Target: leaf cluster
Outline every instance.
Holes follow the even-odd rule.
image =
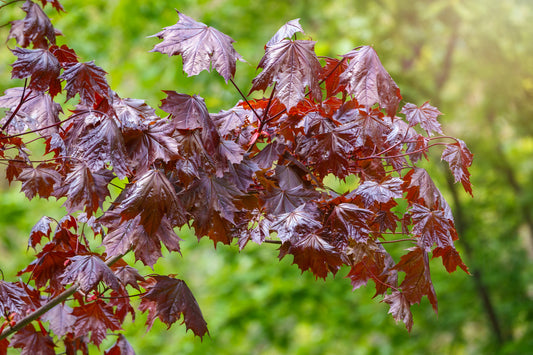
[[[104,70],[91,61],[83,62],[69,46],[56,44],[57,31],[38,3],[29,0],[24,3],[25,19],[12,22],[9,37],[16,41],[11,77],[25,80],[24,86],[8,89],[0,99],[0,107],[8,109],[0,124],[0,161],[6,165],[6,180],[21,182],[21,190],[29,199],[54,197],[63,201],[68,214],[60,221],[44,216],[31,231],[28,246],[36,250],[35,260],[19,273],[26,281],[0,282],[0,314],[4,320],[0,352],[10,346],[22,349],[23,353],[53,353],[61,340],[67,353],[87,352],[89,342],[98,346],[112,332],[119,332],[128,313],[133,319],[137,312],[148,312],[147,329],[158,318],[169,327],[179,319],[200,338],[208,333],[207,323],[187,283],[173,275],[143,275],[121,258],[131,252],[143,265],[154,266],[163,255],[162,248],[179,253],[181,240],[176,231],[187,224],[199,239],[209,237],[215,245],[279,244],[279,259],[291,255],[296,266],[322,279],[346,266],[354,290],[373,280],[377,293],[390,307],[390,314],[410,330],[413,322],[410,306],[427,296],[436,312],[437,301],[430,274],[429,257],[440,257],[449,273],[459,267],[468,272],[453,244],[457,237],[451,210],[427,171],[417,165],[434,146],[444,146],[441,159],[447,161],[455,178],[471,194],[468,169],[473,157],[463,141],[444,135],[438,120],[439,110],[429,104],[401,103],[400,89],[382,65],[373,46],[360,46],[337,58],[318,58],[314,51],[315,41],[296,39],[296,34],[305,34],[297,19],[287,22],[268,42],[247,96],[233,82],[240,56],[233,47],[234,39],[179,12],[179,22],[152,36],[161,40],[151,51],[182,57],[184,72],[191,76],[213,68],[242,95],[242,101],[219,113],[210,113],[202,97],[168,90],[159,107],[166,115],[161,116],[143,100],[121,97],[109,87]],[[342,195],[327,186],[329,175],[341,180],[353,175],[358,185]],[[134,353],[122,334],[107,354]],[[385,246],[405,242],[412,244],[396,262]],[[44,157],[31,149],[34,140],[43,143]],[[140,303],[136,311],[129,299],[139,295]],[[111,196],[111,185],[122,188],[118,196]],[[100,240],[103,248],[91,247],[90,239]],[[56,0],[49,2],[60,12],[63,8]]]

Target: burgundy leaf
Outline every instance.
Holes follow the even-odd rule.
[[[96,345],[99,346],[103,340],[107,337],[107,330],[115,331],[121,329],[121,325],[117,319],[115,319],[112,307],[108,306],[101,300],[95,300],[97,301],[82,305],[74,308],[72,313],[76,318],[76,322],[74,326],[75,330],[75,336],[78,337],[91,333],[90,341]]]
[[[37,354],[42,355],[54,355],[57,353],[53,350],[56,346],[53,341],[52,337],[46,334],[42,331],[37,332],[33,324],[29,324],[21,330],[15,334],[11,340],[11,346],[15,348],[20,348],[21,350],[20,355],[33,355]]]
[[[147,291],[141,298],[141,303],[138,309],[142,312],[148,310],[148,318],[146,324],[150,330],[156,317],[158,318],[169,327],[179,319],[183,314],[183,320],[187,329],[191,329],[196,335],[202,338],[208,331],[207,326],[197,302],[186,283],[182,280],[171,277],[158,275],[153,275],[143,286]]]
[[[111,171],[105,169],[93,173],[85,163],[79,163],[74,166],[72,170],[67,176],[61,187],[56,190],[55,195],[68,197],[64,204],[68,213],[72,213],[76,211],[85,211],[89,217],[101,207],[106,197],[110,194],[107,186],[114,177]]]
[[[326,93],[327,97],[331,97],[344,90],[345,90],[345,85],[340,85],[340,77],[347,68],[348,64],[346,60],[341,61],[337,59],[329,58],[325,58],[326,64],[323,68],[321,73],[319,77],[321,80],[325,80]]]
[[[446,269],[449,273],[454,272],[458,265],[462,269],[469,275],[468,267],[463,263],[459,254],[452,244],[448,246],[443,248],[438,247],[433,250],[433,258],[438,257],[442,257],[442,262]]]
[[[49,127],[45,130],[40,131],[40,134],[52,133],[57,132],[57,127],[52,125],[59,123],[59,113],[63,111],[60,105],[52,101],[50,95],[40,91],[34,91],[27,89],[23,96],[24,89],[21,87],[6,89],[4,96],[0,97],[0,107],[4,107],[9,109],[7,116],[9,118],[23,98],[23,103],[19,109],[15,117],[9,125],[8,132],[15,134],[23,132],[28,129],[32,130]]]
[[[416,236],[420,238],[419,246],[428,252],[435,244],[440,248],[446,248],[449,246],[453,245],[453,236],[456,234],[453,221],[446,217],[446,212],[442,210],[431,210],[424,206],[418,204],[414,204],[410,211],[414,224],[411,232]]]
[[[316,207],[312,204],[304,204],[293,210],[293,211],[281,214],[274,219],[269,228],[278,233],[277,236],[283,243],[291,240],[291,238],[317,230],[321,228],[322,224],[320,221],[320,214]]]
[[[293,20],[289,21],[279,29],[273,37],[267,42],[266,46],[271,46],[279,42],[284,39],[289,38],[289,39],[296,33],[300,33],[305,34],[299,22],[299,18]]]
[[[360,208],[356,205],[351,203],[340,203],[334,207],[328,219],[328,225],[332,230],[336,230],[348,236],[348,238],[359,241],[361,238],[365,238],[370,232],[368,227],[370,219],[373,217],[373,213],[369,210]]]
[[[50,329],[56,336],[61,337],[65,336],[68,333],[73,331],[76,320],[72,313],[72,308],[65,304],[58,304],[49,311],[42,316],[42,320],[50,322]]]
[[[311,97],[317,100],[321,100],[321,95],[320,88],[318,84],[318,75],[321,70],[320,64],[314,50],[314,46],[315,42],[311,41],[295,40],[283,40],[271,46],[267,46],[265,54],[258,65],[258,68],[263,68],[263,70],[253,81],[253,86],[250,91],[261,90],[265,90],[276,81],[275,96],[286,106],[287,110],[297,105],[305,96],[305,87],[308,87],[311,93]]]
[[[377,103],[386,110],[388,116],[394,117],[400,101],[401,97],[399,88],[389,74],[382,65],[375,50],[370,46],[363,46],[354,49],[342,57],[349,59],[349,65],[343,74],[339,77],[340,85],[345,85],[347,93],[354,96],[361,105],[370,107]]]
[[[151,37],[158,37],[164,41],[154,46],[151,52],[158,52],[170,55],[182,55],[183,61],[183,70],[190,76],[199,74],[203,70],[209,71],[212,66],[227,82],[234,77],[236,66],[236,61],[242,58],[235,50],[232,45],[234,41],[232,38],[217,30],[202,23],[196,21],[178,11],[179,20],[175,25],[164,28],[164,30]]]
[[[412,305],[412,304],[419,303],[423,296],[427,296],[435,312],[437,312],[437,301],[435,291],[431,280],[429,268],[429,261],[427,253],[419,247],[409,248],[409,253],[402,256],[399,263],[393,268],[405,273],[405,277],[400,285],[400,288],[407,302]]]
[[[136,269],[124,263],[126,265],[116,265],[120,263],[115,263],[111,268],[120,281],[124,286],[129,285],[140,291],[140,288],[138,282],[145,280],[139,273]]]
[[[42,237],[50,238],[51,230],[51,224],[53,220],[49,217],[43,216],[33,227],[30,233],[29,246],[35,248],[36,245],[40,244]]]
[[[29,301],[29,297],[25,290],[17,285],[16,284],[0,280],[0,313],[2,316],[11,314],[12,312],[21,314],[25,307],[26,303]]]
[[[374,181],[366,181],[359,186],[353,193],[354,195],[361,196],[364,202],[366,207],[372,206],[375,202],[382,203],[387,203],[393,199],[402,197],[402,191],[401,187],[402,183],[402,180],[396,177],[383,181],[379,183]]]
[[[340,267],[344,263],[339,252],[333,246],[326,242],[323,238],[313,232],[302,235],[295,243],[289,242],[283,244],[280,250],[280,254],[279,259],[283,258],[287,254],[292,254],[294,258],[293,264],[297,264],[302,272],[310,269],[316,278],[326,278],[329,272],[336,274]]]
[[[55,186],[61,182],[61,175],[54,169],[55,165],[47,163],[41,163],[36,167],[26,168],[22,170],[17,179],[22,182],[21,192],[22,190],[26,196],[30,200],[38,194],[43,198],[47,198],[53,194]]]
[[[464,188],[471,195],[473,195],[470,180],[470,174],[468,170],[472,163],[473,155],[462,140],[458,139],[456,143],[448,144],[445,150],[443,151],[441,159],[447,161],[454,176],[456,182],[461,181]]]
[[[59,12],[63,11],[64,13],[65,11],[63,7],[58,0],[40,0],[42,4],[43,7],[45,7],[45,5],[49,4]]]
[[[437,120],[437,117],[442,114],[437,108],[430,105],[429,102],[425,102],[422,106],[418,107],[411,103],[406,103],[400,112],[405,114],[410,127],[414,126],[418,124],[427,132],[429,136],[433,135],[433,132],[436,132],[440,134],[443,134],[440,124]]]
[[[104,355],[135,355],[135,352],[133,348],[129,342],[128,342],[123,334],[120,334],[116,342],[113,347],[104,352]]]
[[[49,88],[52,96],[62,89],[61,88],[58,78],[60,73],[60,67],[59,62],[52,53],[45,49],[37,49],[33,50],[22,48],[15,48],[12,52],[18,59],[13,63],[12,78],[21,78],[31,77],[29,88],[38,91],[43,91]]]
[[[105,78],[106,72],[101,68],[95,65],[93,60],[92,62],[78,63],[67,63],[61,78],[66,81],[67,101],[79,93],[80,97],[80,103],[83,105],[90,106],[99,101],[100,98],[109,96],[110,89]]]
[[[49,49],[51,53],[55,56],[62,66],[65,66],[65,64],[70,63],[77,63],[78,61],[78,57],[73,49],[70,48],[66,45],[64,44],[59,47],[56,45],[51,46]]]
[[[306,189],[300,186],[290,188],[283,189],[281,188],[274,188],[269,194],[264,197],[264,204],[267,211],[273,215],[277,215],[293,211],[301,205],[319,196],[314,190]]]
[[[61,277],[63,284],[66,285],[77,281],[82,291],[86,293],[92,290],[96,290],[99,283],[103,282],[114,290],[119,292],[120,288],[120,284],[118,279],[110,268],[106,265],[102,259],[94,255],[77,255],[70,258],[71,263],[66,268]]]
[[[18,44],[22,47],[28,47],[32,42],[35,48],[48,48],[48,42],[55,45],[55,40],[56,32],[50,20],[40,7],[32,1],[27,0],[21,8],[26,12],[26,17],[22,20],[13,21],[11,29],[8,38],[15,38]]]
[[[413,317],[410,308],[410,304],[407,300],[405,294],[400,291],[394,291],[390,294],[386,295],[382,301],[390,305],[389,313],[393,316],[396,322],[401,321],[405,324],[408,331],[410,332],[412,328],[413,324]]]

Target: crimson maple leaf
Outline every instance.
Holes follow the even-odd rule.
[[[58,304],[49,311],[42,316],[42,320],[50,322],[50,329],[56,336],[61,337],[65,336],[68,333],[73,331],[76,320],[72,313],[72,308],[65,304]]]
[[[205,70],[210,71],[211,66],[225,79],[226,83],[234,77],[236,66],[236,61],[242,58],[235,50],[231,44],[235,41],[230,37],[214,28],[198,22],[178,11],[179,21],[174,25],[169,27],[165,27],[164,30],[150,37],[158,37],[164,41],[155,45],[151,52],[158,52],[170,55],[182,55],[183,61],[183,70],[190,76],[196,75]]]
[[[72,313],[76,318],[76,322],[74,326],[74,333],[77,338],[91,333],[90,341],[96,345],[99,346],[104,339],[106,338],[108,329],[112,331],[120,330],[121,326],[118,320],[114,317],[113,308],[105,303],[103,300],[98,299],[96,301],[83,305],[74,308]]]
[[[326,278],[329,271],[335,275],[340,268],[344,263],[340,252],[337,250],[322,237],[314,232],[310,232],[302,235],[294,242],[287,242],[283,244],[280,249],[279,259],[281,259],[286,255],[291,253],[294,257],[293,264],[297,264],[302,272],[310,269],[316,278]]]
[[[61,183],[61,175],[54,169],[56,165],[48,163],[42,163],[35,167],[29,167],[22,170],[17,179],[22,182],[21,190],[25,193],[26,197],[30,200],[38,194],[43,198],[47,198],[53,194],[55,185]]]
[[[377,103],[386,110],[388,116],[394,117],[399,103],[401,99],[400,91],[397,85],[383,66],[375,50],[370,46],[362,46],[356,48],[342,57],[349,59],[349,64],[344,73],[339,76],[339,84],[346,86],[347,93],[351,95],[362,105],[369,107]]]
[[[111,171],[105,169],[98,171],[92,172],[84,162],[75,165],[65,179],[61,187],[57,188],[54,194],[56,197],[63,196],[68,197],[64,204],[69,214],[79,210],[85,210],[89,217],[101,207],[104,201],[109,194],[107,186],[114,177]]]
[[[320,221],[320,215],[319,211],[314,204],[303,204],[294,210],[286,213],[281,214],[274,219],[269,228],[277,233],[277,237],[283,242],[290,241],[292,237],[297,237],[302,234],[306,234],[314,230],[318,230],[322,227],[322,223]]]
[[[402,197],[402,191],[401,187],[403,181],[396,177],[391,178],[380,182],[372,181],[368,180],[363,183],[348,196],[361,196],[366,207],[372,206],[375,202],[382,203],[387,203],[393,199]]]
[[[99,283],[103,282],[115,291],[120,291],[120,282],[111,269],[106,265],[102,259],[95,255],[77,255],[70,258],[71,263],[66,268],[61,277],[64,286],[73,282],[77,282],[81,290],[86,293],[92,290],[96,290]]]
[[[299,22],[299,18],[289,21],[281,27],[271,39],[267,42],[266,46],[271,46],[277,43],[286,38],[290,38],[296,33],[301,33],[305,34]]]
[[[0,313],[2,316],[11,314],[13,312],[18,313],[22,313],[25,308],[25,306],[29,301],[29,297],[23,288],[14,283],[4,281],[0,279]]]
[[[64,44],[60,47],[56,45],[54,45],[50,46],[49,50],[57,59],[62,66],[63,66],[68,63],[77,63],[78,61],[78,57],[73,49],[70,48],[66,45]]]
[[[26,1],[22,7],[22,9],[26,12],[26,16],[23,20],[19,20],[11,22],[12,26],[8,38],[15,38],[18,44],[22,47],[28,47],[32,42],[35,48],[48,48],[48,42],[55,45],[56,39],[55,41],[56,32],[49,18],[37,4],[31,1]]]
[[[409,248],[409,253],[402,256],[399,263],[393,268],[396,270],[405,272],[405,277],[400,285],[400,288],[407,302],[411,305],[419,302],[423,296],[427,296],[435,312],[437,312],[437,300],[434,288],[431,280],[429,266],[429,261],[427,253],[420,247]]]
[[[123,334],[119,334],[118,338],[116,342],[113,347],[104,352],[104,355],[135,355],[135,351],[131,345],[127,340]]]
[[[28,246],[35,248],[36,245],[40,244],[42,237],[46,237],[49,238],[51,233],[51,228],[50,223],[54,220],[47,216],[43,216],[32,228],[30,234]]]
[[[53,54],[48,49],[37,49],[33,50],[22,48],[16,48],[11,51],[18,58],[12,65],[12,78],[21,78],[31,77],[29,88],[39,91],[43,91],[49,88],[51,96],[54,96],[61,91],[61,85],[58,79],[60,72],[60,66],[59,62]]]
[[[435,107],[430,105],[429,102],[425,102],[422,106],[418,107],[411,103],[406,103],[400,112],[405,114],[410,127],[414,126],[418,124],[427,132],[429,136],[433,135],[433,132],[436,132],[440,134],[443,134],[440,124],[437,120],[437,117],[443,114]]]
[[[396,322],[401,321],[405,324],[408,331],[411,331],[413,324],[413,317],[410,308],[410,303],[408,302],[404,293],[400,291],[394,291],[390,294],[386,295],[382,301],[390,305],[390,308],[388,313],[392,315],[396,321]]]
[[[340,75],[346,70],[348,66],[348,62],[345,60],[340,61],[340,60],[332,58],[325,58],[326,64],[322,69],[319,77],[321,80],[325,80],[326,96],[331,97],[344,90],[345,86],[340,84]]]
[[[411,233],[420,238],[419,246],[428,251],[432,248],[434,244],[441,248],[445,248],[453,244],[453,239],[456,234],[453,221],[454,220],[449,219],[445,210],[432,210],[424,206],[415,203],[410,210],[410,213],[414,223]]]
[[[441,159],[447,161],[454,176],[456,182],[461,181],[464,188],[471,195],[473,195],[470,179],[470,174],[468,170],[472,163],[473,155],[462,140],[458,139],[456,143],[448,144],[445,150],[443,151]]]
[[[444,266],[449,273],[454,272],[458,265],[462,269],[468,274],[470,274],[467,267],[463,262],[459,254],[453,245],[451,245],[444,247],[438,247],[433,250],[433,258],[438,257],[442,257],[442,261]]]
[[[12,347],[21,349],[21,355],[32,355],[36,354],[49,355],[54,355],[57,353],[53,350],[56,346],[53,341],[52,337],[46,334],[42,331],[37,332],[33,324],[29,324],[14,335],[11,341],[11,345]]]
[[[156,317],[158,318],[169,327],[179,319],[183,314],[183,320],[187,329],[191,329],[196,335],[202,338],[205,334],[208,334],[207,324],[203,317],[202,313],[196,300],[185,282],[182,280],[167,276],[157,275],[153,275],[142,285],[147,291],[141,298],[141,302],[139,308],[141,312],[148,310],[148,316],[146,324],[149,330],[151,328]]]
[[[0,97],[0,107],[8,108],[9,110],[6,117],[11,117],[12,112],[14,112],[22,99],[22,104],[8,127],[8,133],[18,134],[28,129],[34,130],[49,127],[44,130],[40,130],[40,134],[50,134],[58,131],[56,125],[59,121],[59,114],[62,110],[61,106],[53,101],[49,94],[41,91],[26,89],[26,91],[21,87],[7,89],[4,96]]]
[[[315,42],[302,40],[281,40],[281,41],[266,48],[265,54],[257,66],[264,69],[254,80],[250,93],[256,90],[265,90],[276,81],[275,95],[286,107],[289,110],[305,98],[305,87],[309,88],[312,98],[318,101],[321,99],[321,92],[318,83],[318,74],[321,70],[321,66],[314,51]]]
[[[65,89],[67,92],[66,100],[70,99],[79,93],[80,97],[80,104],[87,106],[91,106],[102,98],[109,96],[110,88],[105,78],[106,72],[101,68],[95,65],[93,60],[92,62],[78,63],[66,63],[64,71],[60,78],[66,81]]]

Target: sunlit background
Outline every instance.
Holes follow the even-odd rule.
[[[54,25],[65,35],[58,40],[74,48],[84,62],[91,60],[107,71],[109,84],[120,96],[145,99],[151,106],[157,107],[165,89],[203,96],[211,113],[234,106],[239,94],[214,72],[188,78],[181,70],[181,59],[148,52],[159,40],[147,37],[178,21],[176,9],[235,38],[235,48],[248,61],[237,65],[236,82],[247,93],[266,42],[285,22],[298,17],[308,37],[316,41],[317,55],[332,56],[343,54],[360,45],[373,45],[384,65],[400,87],[404,101],[420,105],[428,100],[440,109],[444,131],[465,141],[475,156],[472,169],[473,199],[450,179],[437,151],[427,164],[451,206],[461,239],[456,243],[472,273],[471,277],[460,270],[448,275],[439,261],[430,263],[439,304],[439,316],[435,315],[427,299],[413,307],[414,325],[411,335],[387,313],[389,307],[374,296],[373,284],[352,293],[346,269],[340,271],[335,279],[315,281],[311,274],[301,274],[289,257],[279,262],[275,245],[250,246],[239,252],[237,247],[218,246],[216,251],[208,239],[198,243],[193,234],[183,231],[182,255],[166,256],[155,268],[155,272],[177,274],[191,286],[208,323],[210,335],[201,341],[177,323],[168,330],[159,322],[146,334],[142,315],[127,323],[126,336],[139,354],[528,354],[533,348],[533,2],[529,0],[412,0],[260,1],[228,0],[162,1],[62,0],[67,15],[46,7]],[[18,185],[0,181],[0,266],[6,280],[14,281],[16,272],[31,260],[32,250],[26,252],[27,238],[32,227],[44,213],[60,219],[64,212],[56,200],[26,200]],[[10,80],[10,65],[16,59],[5,46],[0,51],[0,90],[21,84]],[[24,17],[18,3],[0,9],[0,25]],[[104,351],[116,339],[110,339],[93,353]],[[9,26],[0,27],[0,38],[7,38]]]

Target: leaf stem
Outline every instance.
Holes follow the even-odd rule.
[[[14,118],[24,103],[31,93],[31,89],[26,96],[25,94],[27,87],[27,80],[29,79],[25,78],[24,86],[22,94],[19,103],[15,109],[12,113],[10,117],[4,124],[1,128],[0,130],[2,133],[11,122]]]
[[[256,117],[259,121],[261,120],[259,116],[255,110],[251,105],[246,97],[242,92],[240,89],[233,80],[234,79],[230,78],[230,81],[236,89],[247,104],[253,112]]]

